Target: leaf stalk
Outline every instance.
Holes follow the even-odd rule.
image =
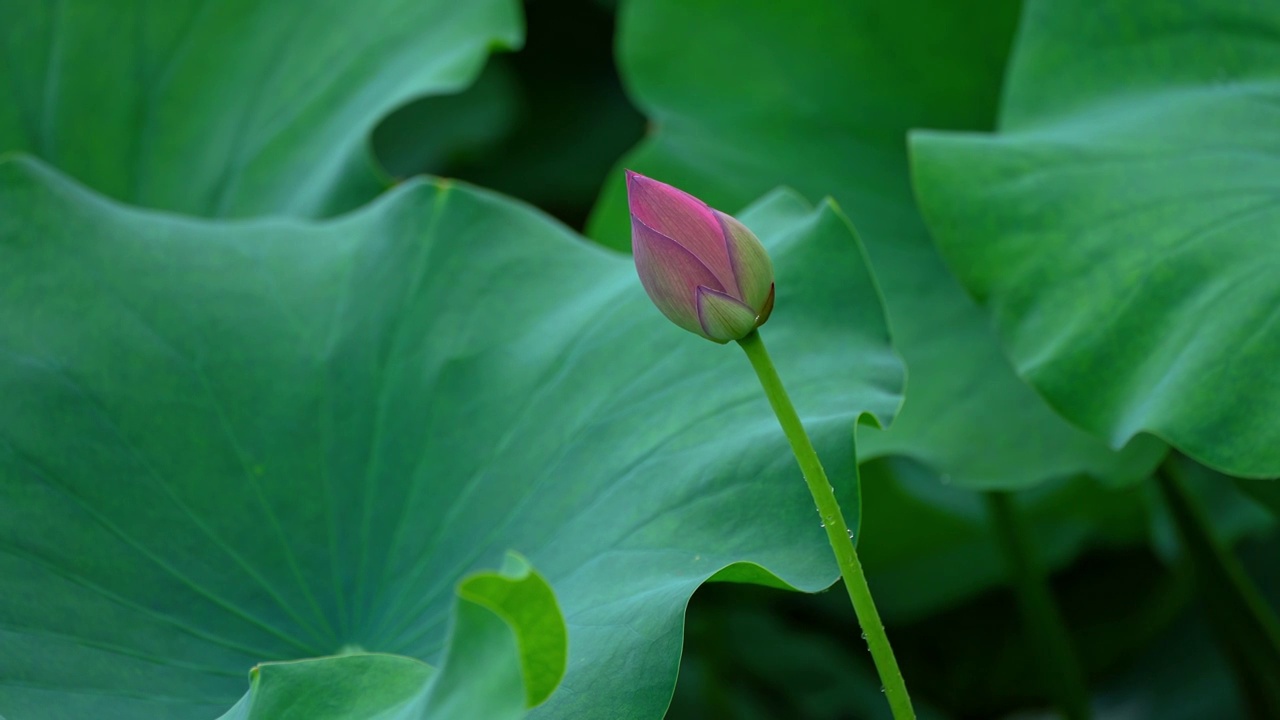
[[[1045,570],[1036,555],[1034,539],[1021,513],[1015,505],[1012,493],[1001,491],[991,491],[984,493],[990,515],[1009,573],[1031,646],[1034,650],[1046,686],[1067,720],[1088,720],[1091,716],[1089,697],[1085,676],[1071,642],[1065,621],[1050,592]]]

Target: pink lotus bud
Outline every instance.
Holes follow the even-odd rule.
[[[627,170],[626,177],[631,218],[634,259],[641,282],[654,304],[668,319],[685,329],[719,343],[741,339],[767,321],[774,303],[773,267],[765,250],[754,234],[733,217],[716,210],[683,191]]]

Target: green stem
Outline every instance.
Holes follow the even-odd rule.
[[[1275,683],[1280,674],[1280,622],[1229,547],[1218,538],[1208,514],[1187,486],[1183,463],[1172,453],[1156,471],[1157,485],[1168,509],[1211,625],[1239,684],[1250,718],[1280,718],[1280,684]]]
[[[997,491],[984,493],[989,511],[1017,596],[1024,623],[1039,662],[1047,689],[1052,693],[1064,716],[1070,720],[1087,720],[1091,715],[1087,685],[1073,648],[1065,623],[1050,593],[1045,572],[1036,557],[1034,540],[1010,493]]]
[[[816,505],[838,563],[839,569],[884,688],[885,694],[895,720],[913,720],[915,716],[906,687],[872,597],[849,530],[822,465],[797,413],[786,392],[758,332],[754,331],[739,341],[758,376],[765,393],[790,444]]]

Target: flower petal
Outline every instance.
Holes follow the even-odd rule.
[[[723,290],[723,286],[715,276],[697,257],[670,238],[647,226],[637,218],[632,217],[633,256],[641,282],[652,301],[667,318],[684,329],[705,336],[698,317],[696,296],[699,286]]]
[[[744,337],[757,327],[757,313],[740,301],[724,293],[700,286],[697,290],[697,310],[702,329],[708,338],[722,343]]]
[[[775,302],[775,286],[771,284],[764,304],[757,317],[757,327],[764,325],[768,320],[773,310]]]
[[[750,230],[734,217],[718,211],[712,210],[723,227],[733,271],[737,282],[738,297],[759,314],[772,293],[774,281],[774,272],[770,258],[759,240]]]
[[[731,293],[737,293],[737,288],[722,226],[706,203],[676,188],[627,170],[626,174],[628,197],[631,215],[649,227],[675,241],[699,259],[716,277],[721,285]]]

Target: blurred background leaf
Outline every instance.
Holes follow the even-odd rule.
[[[397,109],[379,123],[371,137],[376,157],[390,175],[402,180],[422,173],[445,175],[448,168],[494,155],[495,146],[507,138],[519,124],[518,118],[526,112],[514,64],[501,57],[492,57],[473,85],[457,94],[425,97]]]
[[[581,228],[606,176],[620,155],[641,138],[645,121],[623,92],[613,61],[614,14],[610,3],[585,0],[532,0],[525,5],[528,41],[519,54],[493,58],[477,85],[455,97],[425,98],[390,115],[373,135],[376,154],[393,174],[403,177],[423,173],[456,177],[529,201],[576,228]]]
[[[860,551],[888,620],[904,623],[922,619],[1005,581],[1005,561],[980,494],[944,483],[924,466],[907,458],[880,458],[861,465],[864,512]],[[1112,489],[1087,477],[1050,481],[1015,496],[1015,502],[1032,526],[1035,549],[1050,569],[1064,568],[1085,550],[1121,549],[1146,542],[1148,518],[1147,501],[1139,488]]]
[[[1205,465],[1249,478],[1280,476],[1280,374],[1275,371],[1280,348],[1280,254],[1276,250],[1280,184],[1280,90],[1280,5],[1246,0],[1197,0],[1173,4],[1155,0],[1110,0],[1086,12],[1066,3],[1030,1],[1000,112],[999,134],[916,133],[912,142],[916,187],[939,245],[959,279],[989,310],[1016,367],[1065,417],[1117,448],[1141,433],[1154,433]]]
[[[350,210],[369,201],[387,186],[369,151],[369,135],[377,121],[396,107],[418,96],[456,92],[472,82],[492,50],[518,48],[523,37],[517,0],[374,0],[362,3],[298,3],[287,0],[125,0],[121,2],[0,0],[0,151],[30,152],[104,194],[136,205],[201,216],[324,215]]]

